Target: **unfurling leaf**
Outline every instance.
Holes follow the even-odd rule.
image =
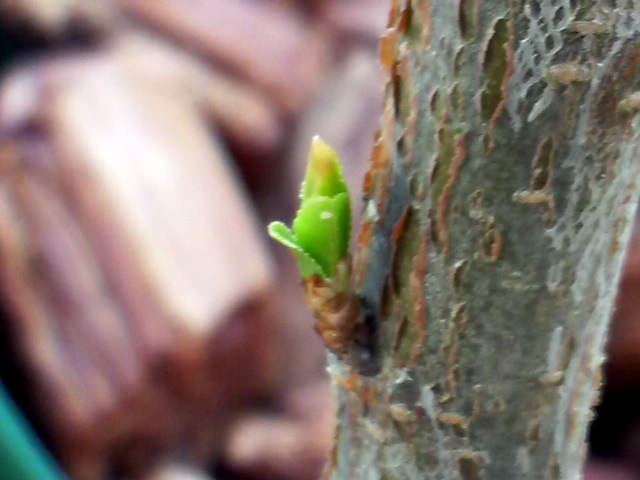
[[[300,196],[301,204],[290,231],[282,222],[274,222],[269,225],[269,234],[281,243],[294,251],[298,262],[300,273],[303,278],[316,274],[328,279],[335,275],[338,261],[348,253],[351,225],[350,203],[347,189],[336,153],[317,136],[312,142],[307,169]]]

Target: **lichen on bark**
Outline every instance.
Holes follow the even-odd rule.
[[[585,438],[593,404],[597,401],[607,328],[640,186],[637,158],[640,130],[637,112],[640,70],[640,1],[613,1],[606,9],[594,0],[458,1],[394,0],[380,56],[388,78],[382,123],[364,190],[366,235],[361,235],[354,267],[359,295],[377,317],[382,372],[372,379],[359,376],[331,357],[329,367],[337,381],[338,425],[328,476],[334,479],[578,479],[585,452]]]

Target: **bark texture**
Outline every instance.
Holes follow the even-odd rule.
[[[382,67],[388,75],[382,127],[375,145],[364,187],[365,208],[353,267],[361,299],[378,320],[382,372],[374,378],[360,377],[333,358],[329,362],[338,385],[339,413],[330,479],[577,479],[585,456],[585,437],[601,382],[600,372],[607,329],[639,190],[638,152],[640,92],[640,0],[483,0],[393,0],[387,32],[380,45]]]

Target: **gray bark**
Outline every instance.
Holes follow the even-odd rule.
[[[638,154],[640,88],[640,1],[636,0],[450,0],[394,0],[387,33],[381,42],[381,62],[388,77],[382,126],[365,183],[364,220],[354,261],[355,284],[364,302],[376,311],[381,372],[373,378],[359,376],[334,358],[330,359],[339,405],[336,441],[328,476],[334,479],[579,479],[585,452],[585,437],[599,391],[606,334],[639,189]]]

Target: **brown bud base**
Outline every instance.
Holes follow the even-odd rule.
[[[306,299],[315,318],[315,328],[323,340],[327,348],[333,352],[343,361],[363,375],[371,376],[379,372],[379,368],[371,322],[366,317],[365,310],[359,298],[349,285],[349,279],[348,258],[343,258],[338,265],[337,274],[330,278],[324,278],[318,275],[313,275],[305,278],[302,282]]]

